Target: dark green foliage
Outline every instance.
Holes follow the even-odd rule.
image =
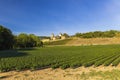
[[[8,29],[0,25],[0,50],[11,49],[13,48],[14,42],[14,38],[12,33],[11,30]]]

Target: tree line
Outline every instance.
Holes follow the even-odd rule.
[[[30,34],[22,33],[18,35],[13,35],[11,30],[1,25],[0,26],[0,50],[10,49],[17,48],[23,48],[34,47],[38,47],[43,46],[43,44],[39,37],[33,34]]]
[[[33,34],[30,34],[22,33],[18,35],[13,35],[11,30],[1,25],[0,26],[0,50],[8,49],[19,48],[23,48],[34,47],[38,47],[43,46],[43,42],[39,39],[41,38]],[[76,35],[70,36],[66,33],[65,32],[64,36],[71,37],[87,38],[106,38],[104,37],[109,38],[116,37],[120,37],[120,31],[114,30],[111,30],[107,31],[95,31],[93,32],[79,33],[74,34]],[[43,39],[45,37],[44,35]],[[47,38],[49,38],[48,36]]]
[[[104,37],[109,38],[116,37],[120,37],[120,31],[114,30],[110,30],[108,31],[97,31],[91,32],[81,33],[77,33],[73,36],[75,37],[86,38],[106,38]]]

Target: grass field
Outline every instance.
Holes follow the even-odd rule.
[[[17,70],[18,71],[26,69],[30,69],[32,70],[46,68],[50,67],[55,68],[60,68],[64,69],[69,68],[69,67],[74,68],[82,66],[88,67],[94,65],[96,67],[102,65],[107,66],[111,65],[116,66],[119,64],[120,60],[120,45],[97,45],[93,46],[58,46],[52,47],[34,48],[28,49],[14,50],[0,51],[0,70],[1,72],[13,70]]]

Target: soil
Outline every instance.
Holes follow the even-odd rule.
[[[8,72],[0,73],[0,80],[83,80],[78,77],[82,74],[84,74],[88,73],[92,71],[98,72],[99,71],[103,71],[101,72],[116,70],[120,70],[120,65],[116,67],[110,66],[106,67],[102,66],[96,67],[96,68],[92,66],[87,68],[83,67],[81,67],[74,69],[69,68],[64,70],[60,69],[61,68],[56,69],[52,69],[50,68],[39,70],[33,71],[27,70],[18,72],[16,71],[12,71]],[[93,78],[89,78],[89,80],[96,80],[100,77],[95,77]]]

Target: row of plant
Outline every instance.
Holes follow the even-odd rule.
[[[94,65],[95,63],[96,62],[102,59],[106,58],[106,56],[103,56],[103,55],[95,59],[89,60],[88,62],[84,62],[83,65],[84,67],[88,67]]]
[[[21,70],[29,69],[33,70],[38,69],[50,67],[54,69],[56,68],[60,68],[65,69],[71,67],[69,68],[74,68],[82,66],[88,67],[94,65],[96,67],[102,65],[107,66],[111,64],[114,66],[117,66],[119,64],[120,60],[120,56],[119,51],[120,51],[117,45],[110,45],[108,46],[86,46],[66,47],[68,46],[50,47],[38,48],[30,50],[25,50],[11,51],[13,50],[7,51],[0,51],[0,71],[2,72],[14,70],[20,71]]]
[[[116,56],[116,54],[112,54],[114,55],[111,55],[107,57],[96,62],[95,62],[94,66],[96,67],[101,65],[106,61]]]
[[[117,66],[120,62],[120,55],[117,59],[112,62],[112,66]]]
[[[120,55],[120,54],[118,55],[119,54],[116,55],[110,59],[104,62],[104,66],[110,66],[108,65],[112,64],[113,61],[117,59],[118,59],[118,58]]]

